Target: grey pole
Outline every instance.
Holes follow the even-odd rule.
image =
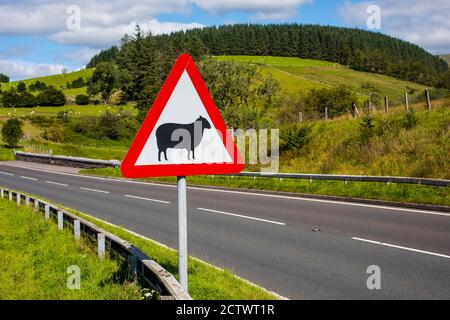
[[[187,272],[188,268],[187,241],[187,211],[186,188],[186,176],[177,176],[178,206],[178,248],[179,280],[181,285],[187,293],[188,289],[188,276]]]

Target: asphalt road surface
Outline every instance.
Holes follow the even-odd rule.
[[[450,299],[450,213],[300,198],[252,193],[188,187],[188,246],[189,254],[223,268],[230,269],[240,276],[279,294],[292,299]],[[32,169],[26,168],[32,164],[13,163],[0,164],[0,185],[44,197],[62,205],[73,208],[146,236],[174,248],[177,244],[176,186],[161,184],[80,176],[76,174],[50,171],[47,165]],[[368,266],[379,266],[381,273],[381,289],[369,290],[366,283],[369,277]]]

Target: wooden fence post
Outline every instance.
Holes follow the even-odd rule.
[[[385,96],[385,114],[388,114],[389,110],[389,101],[387,96]]]
[[[409,103],[408,92],[405,92],[404,98],[405,106],[405,110],[408,111],[409,111]]]
[[[325,119],[328,119],[328,107],[325,107]]]
[[[430,94],[429,89],[425,89],[425,94],[427,106],[427,110],[430,111],[431,109],[431,105]]]
[[[299,112],[299,122],[302,123],[303,123],[303,113],[301,112]]]

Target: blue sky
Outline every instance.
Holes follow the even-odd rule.
[[[450,0],[377,0],[373,1],[343,0],[149,0],[0,0],[0,72],[7,74],[14,80],[55,73],[59,73],[64,69],[73,70],[81,68],[88,62],[90,57],[101,50],[119,42],[121,36],[126,32],[130,33],[136,23],[156,34],[195,27],[223,24],[244,23],[307,23],[327,25],[348,26],[368,29],[367,19],[378,18],[377,14],[370,5],[375,5],[379,10],[380,28],[372,31],[385,33],[418,44],[433,53],[450,53]]]

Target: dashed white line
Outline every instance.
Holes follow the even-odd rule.
[[[0,174],[11,176],[13,176],[15,175],[11,173],[5,172],[0,171]]]
[[[270,220],[264,219],[248,216],[231,213],[227,212],[209,209],[203,208],[196,208],[199,210],[215,213],[232,216],[241,218],[253,220],[279,225],[286,225],[286,223],[279,222]]]
[[[37,181],[38,179],[30,177],[24,176],[20,176],[21,178],[29,180]]]
[[[355,240],[369,243],[384,246],[390,247],[398,249],[410,251],[425,254],[436,256],[448,259],[450,259],[450,256],[433,252],[416,249],[397,245],[370,240],[356,237],[352,237],[353,240]]]
[[[169,203],[171,202],[162,200],[147,198],[141,197],[130,195],[125,195],[125,197],[137,199],[149,201],[161,203],[167,204],[171,204]]]
[[[108,191],[107,191],[95,189],[88,188],[84,187],[80,187],[80,189],[84,189],[83,190],[95,192],[107,194],[110,192]]]
[[[59,183],[50,181],[45,181],[46,183],[62,186],[66,186],[67,188],[68,185],[63,183]]]

